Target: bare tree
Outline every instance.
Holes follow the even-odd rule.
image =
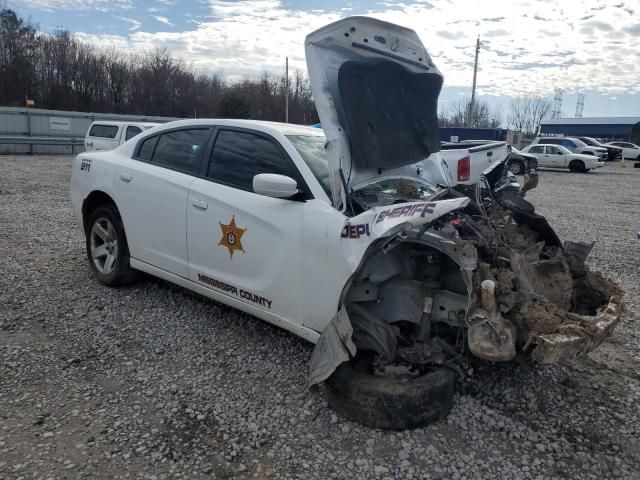
[[[552,105],[548,99],[536,96],[520,96],[511,100],[507,117],[507,126],[512,129],[521,132],[528,137],[535,137],[538,133],[539,127],[543,120],[550,116]]]
[[[467,126],[467,119],[469,119],[469,126],[477,128],[499,128],[502,123],[502,110],[498,107],[492,109],[486,101],[478,100],[474,102],[473,111],[469,112],[470,106],[470,100],[465,99],[454,103],[450,109],[441,111],[439,115],[439,125],[442,127],[462,127]]]
[[[37,105],[44,108],[187,117],[195,116],[202,117],[234,116],[284,121],[284,99],[287,83],[283,77],[273,78],[268,74],[234,83],[225,82],[219,74],[196,69],[164,50],[156,50],[137,55],[119,53],[114,49],[100,49],[81,42],[64,30],[58,30],[51,34],[39,32],[34,25],[20,17],[0,0],[0,105],[24,105],[25,96],[36,100]],[[295,123],[316,123],[318,119],[308,81],[297,71],[293,82],[289,82],[289,119]]]

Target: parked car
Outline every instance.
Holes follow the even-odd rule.
[[[600,141],[594,138],[590,137],[576,137],[582,141],[589,146],[595,147],[606,148],[608,155],[606,161],[613,161],[617,159],[622,157],[622,149],[618,147],[601,143]]]
[[[85,136],[85,151],[109,150],[113,149],[144,131],[160,124],[149,122],[130,122],[108,121],[96,121],[91,124]]]
[[[173,122],[142,133],[112,151],[83,153],[74,158],[70,190],[74,212],[85,234],[88,263],[98,281],[114,286],[134,281],[141,270],[251,314],[316,343],[309,364],[309,383],[324,383],[330,406],[349,418],[379,428],[409,428],[445,416],[452,406],[457,376],[469,372],[468,355],[492,362],[512,360],[517,351],[527,351],[541,364],[589,352],[607,337],[620,319],[622,296],[614,283],[590,273],[584,263],[588,250],[578,244],[562,243],[546,220],[526,201],[517,185],[507,181],[504,161],[485,171],[484,180],[473,185],[455,184],[441,155],[436,109],[443,78],[414,31],[374,19],[353,16],[308,34],[305,44],[311,87],[323,129],[260,121],[204,119]],[[525,310],[547,307],[550,313],[534,316]]]
[[[593,147],[586,144],[577,138],[569,137],[537,137],[532,143],[532,145],[537,144],[552,144],[564,146],[567,149],[576,154],[584,154],[596,156],[600,160],[606,160],[608,155],[607,149],[602,147]]]
[[[622,154],[623,158],[628,159],[637,160],[635,161],[640,161],[640,146],[629,142],[616,141],[610,142],[606,145],[622,148]]]
[[[580,154],[574,153],[560,145],[533,144],[535,145],[530,145],[523,149],[523,152],[534,155],[538,160],[538,167],[559,168],[567,168],[573,172],[586,172],[604,166],[603,162],[598,161],[596,157],[592,155]]]

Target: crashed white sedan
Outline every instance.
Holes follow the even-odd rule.
[[[310,364],[310,383],[324,382],[331,407],[354,420],[381,428],[407,428],[441,417],[449,411],[457,378],[465,374],[472,356],[489,361],[509,361],[520,352],[530,352],[538,362],[553,362],[589,351],[609,335],[623,310],[617,286],[583,266],[591,245],[583,243],[562,244],[547,222],[523,196],[538,180],[531,171],[520,188],[503,161],[490,166],[474,185],[456,185],[441,158],[436,106],[443,79],[414,31],[368,18],[354,17],[334,23],[309,35],[305,44],[310,80],[323,129],[245,120],[187,120],[169,123],[144,132],[112,151],[78,154],[73,164],[71,193],[74,210],[85,232],[88,261],[97,278],[110,286],[134,281],[138,271],[146,272],[242,310],[316,343]]]

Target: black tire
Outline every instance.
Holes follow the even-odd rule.
[[[455,373],[447,369],[437,369],[419,377],[380,377],[356,371],[349,362],[345,362],[339,366],[333,374],[325,383],[326,396],[330,407],[340,414],[353,421],[375,428],[399,430],[423,426],[446,416],[452,408],[455,388]]]
[[[104,205],[95,209],[90,215],[87,222],[85,231],[86,235],[86,251],[89,264],[96,278],[101,282],[109,286],[117,286],[129,284],[138,279],[140,274],[139,272],[131,268],[128,246],[123,224],[117,209],[112,205]],[[115,239],[116,248],[113,251],[115,260],[111,271],[105,272],[99,270],[99,264],[107,262],[107,258],[101,263],[100,259],[94,260],[92,253],[92,237],[95,224],[107,225],[107,221],[111,226],[110,231]],[[104,245],[108,244],[105,240]],[[94,239],[98,238],[94,235]]]
[[[525,168],[525,167],[524,163],[518,160],[515,160],[511,161],[508,168],[510,172],[514,174],[515,175],[520,175],[524,174]]]
[[[585,166],[584,163],[578,160],[573,160],[575,161],[570,162],[569,167],[570,171],[573,172],[586,172]]]

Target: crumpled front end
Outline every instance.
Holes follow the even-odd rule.
[[[543,216],[536,214],[533,205],[524,199],[524,188],[490,172],[480,185],[451,188],[447,196],[458,201],[426,221],[403,225],[400,221],[384,235],[375,236],[364,248],[361,262],[343,293],[338,314],[323,335],[311,359],[310,382],[315,383],[325,380],[341,362],[346,361],[378,376],[393,375],[420,376],[435,368],[451,369],[464,377],[473,357],[492,362],[508,361],[521,354],[527,354],[540,363],[555,363],[587,353],[597,347],[611,334],[623,311],[622,292],[615,283],[584,265],[593,244],[561,241]],[[376,212],[361,229],[372,229],[382,212]],[[396,216],[413,209],[401,206]]]

